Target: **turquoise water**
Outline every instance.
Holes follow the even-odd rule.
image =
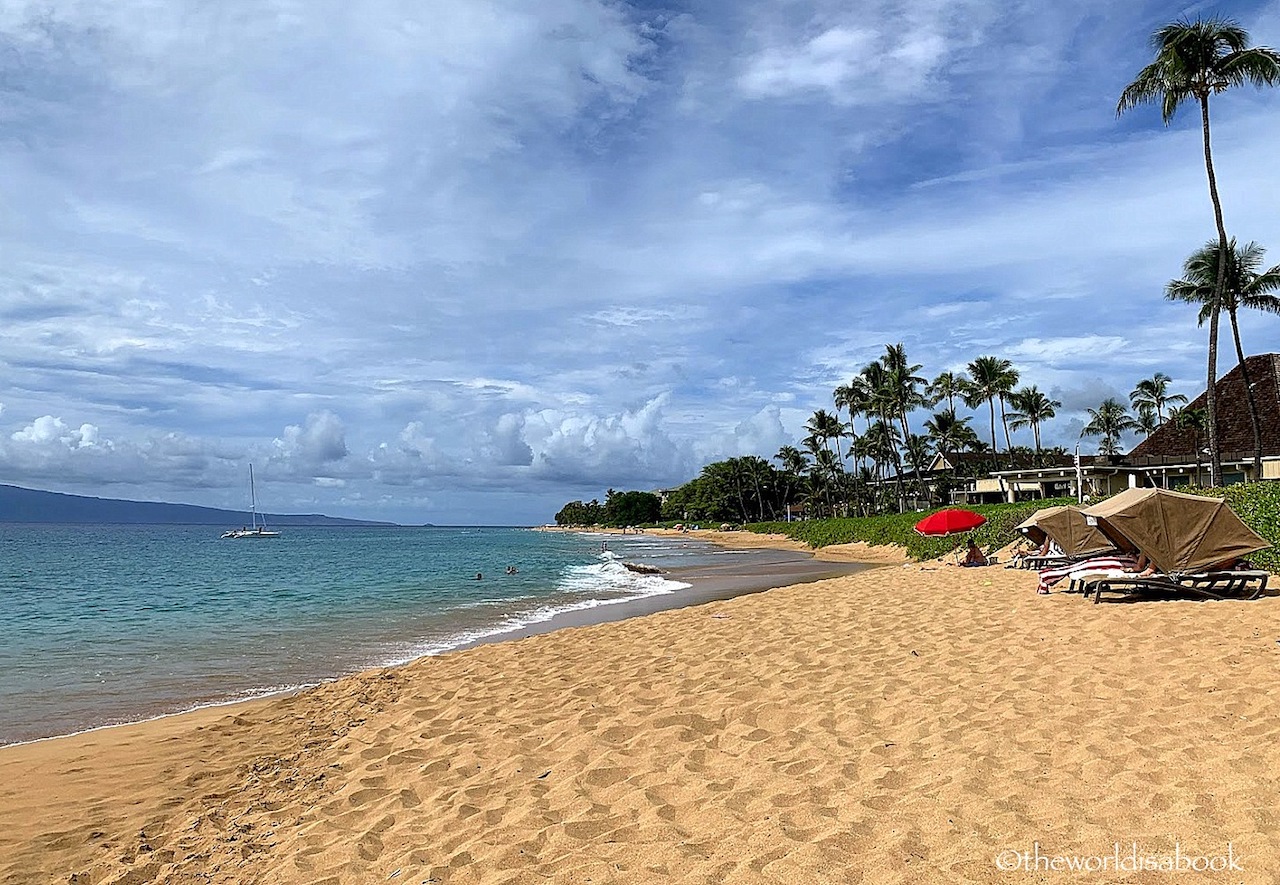
[[[281,538],[225,541],[209,526],[53,526],[0,524],[0,744],[65,733],[305,685],[370,666],[393,664],[547,620],[559,613],[679,591],[689,585],[624,569],[621,560],[687,567],[713,561],[721,552],[709,545],[645,536],[597,536],[501,528],[285,528]]]

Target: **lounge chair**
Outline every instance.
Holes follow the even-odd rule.
[[[1112,549],[1073,555],[1061,554],[1022,557],[1015,565],[1019,568],[1041,570],[1072,565],[1096,558],[1116,555],[1116,551]],[[1012,563],[1009,567],[1016,567]]]
[[[1068,580],[1070,589],[1077,589],[1078,578],[1084,575],[1122,573],[1127,569],[1133,569],[1137,563],[1136,557],[1128,555],[1110,555],[1108,556],[1092,556],[1081,561],[1071,562],[1056,567],[1041,570],[1038,574],[1039,579],[1038,588],[1041,592],[1046,592],[1064,579]]]
[[[1189,595],[1206,599],[1256,599],[1264,593],[1271,573],[1263,570],[1242,570],[1238,571],[1216,571],[1188,574],[1138,576],[1133,574],[1102,577],[1086,585],[1084,591],[1086,598],[1092,592],[1095,604],[1100,602],[1104,592],[1117,592],[1129,597],[1177,595]]]

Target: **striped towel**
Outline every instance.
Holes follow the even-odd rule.
[[[1064,579],[1074,579],[1079,573],[1116,571],[1115,572],[1133,571],[1137,564],[1137,557],[1129,555],[1099,557],[1043,570],[1039,572],[1038,591],[1045,592]]]

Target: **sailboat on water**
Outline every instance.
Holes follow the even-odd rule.
[[[239,529],[228,530],[221,535],[221,539],[262,538],[275,538],[280,536],[280,532],[267,529],[265,516],[260,518],[256,508],[256,492],[252,464],[249,464],[251,510],[251,520],[250,527],[243,527]]]

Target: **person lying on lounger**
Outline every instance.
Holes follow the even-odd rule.
[[[1126,554],[1096,557],[1078,562],[1040,570],[1037,590],[1038,594],[1048,594],[1051,587],[1065,579],[1074,580],[1080,575],[1093,572],[1113,571],[1118,573],[1138,570],[1138,557]],[[1144,562],[1142,568],[1146,569],[1148,564]]]

